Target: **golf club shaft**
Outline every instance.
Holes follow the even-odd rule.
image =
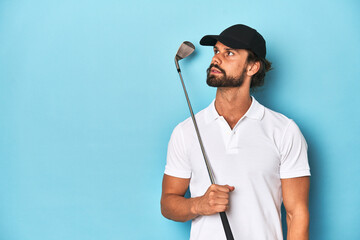
[[[211,184],[216,184],[213,176],[213,172],[208,160],[202,140],[200,134],[198,127],[192,108],[187,92],[181,73],[180,69],[177,64],[177,68],[181,81],[182,85],[185,95],[190,112],[191,116],[196,132],[200,145],[202,153],[204,158],[208,173],[210,178]],[[225,212],[220,212],[220,215],[221,219],[224,229],[227,240],[234,240],[234,239],[230,226],[227,216]]]
[[[179,73],[180,78],[187,102],[190,112],[191,116],[196,132],[200,145],[202,153],[204,158],[208,173],[210,178],[211,184],[215,184],[215,181],[213,175],[212,169],[209,163],[205,150],[200,134],[196,120],[193,112],[192,108],[187,92],[182,76],[180,71],[178,71]]]

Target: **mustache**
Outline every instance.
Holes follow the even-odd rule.
[[[225,71],[216,64],[210,64],[209,68],[207,70],[207,74],[209,74],[212,67],[216,68],[217,70],[224,74],[225,74]]]

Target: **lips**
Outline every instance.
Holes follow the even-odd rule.
[[[211,73],[216,74],[220,74],[223,72],[221,71],[215,67],[212,67],[210,70]]]
[[[206,71],[208,76],[213,75],[224,75],[224,76],[226,75],[225,71],[215,64],[210,64],[210,65],[207,69]]]

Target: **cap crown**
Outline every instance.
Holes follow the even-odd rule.
[[[255,53],[258,57],[265,58],[266,54],[266,43],[263,37],[254,29],[245,25],[241,24],[236,24],[226,29],[219,34],[221,35],[207,35],[203,37],[200,41],[200,45],[214,46],[218,40],[219,41],[229,47],[236,49],[245,49],[250,50]]]

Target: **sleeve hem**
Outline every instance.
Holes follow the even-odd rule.
[[[163,172],[167,175],[174,176],[172,177],[184,178],[189,179],[191,176],[191,172],[183,171],[176,170],[172,170],[168,168],[165,168],[165,172]]]
[[[281,173],[280,171],[280,179],[294,178],[298,177],[307,176],[311,176],[310,171],[311,170],[307,169],[305,170],[295,171],[289,172],[285,172]]]

